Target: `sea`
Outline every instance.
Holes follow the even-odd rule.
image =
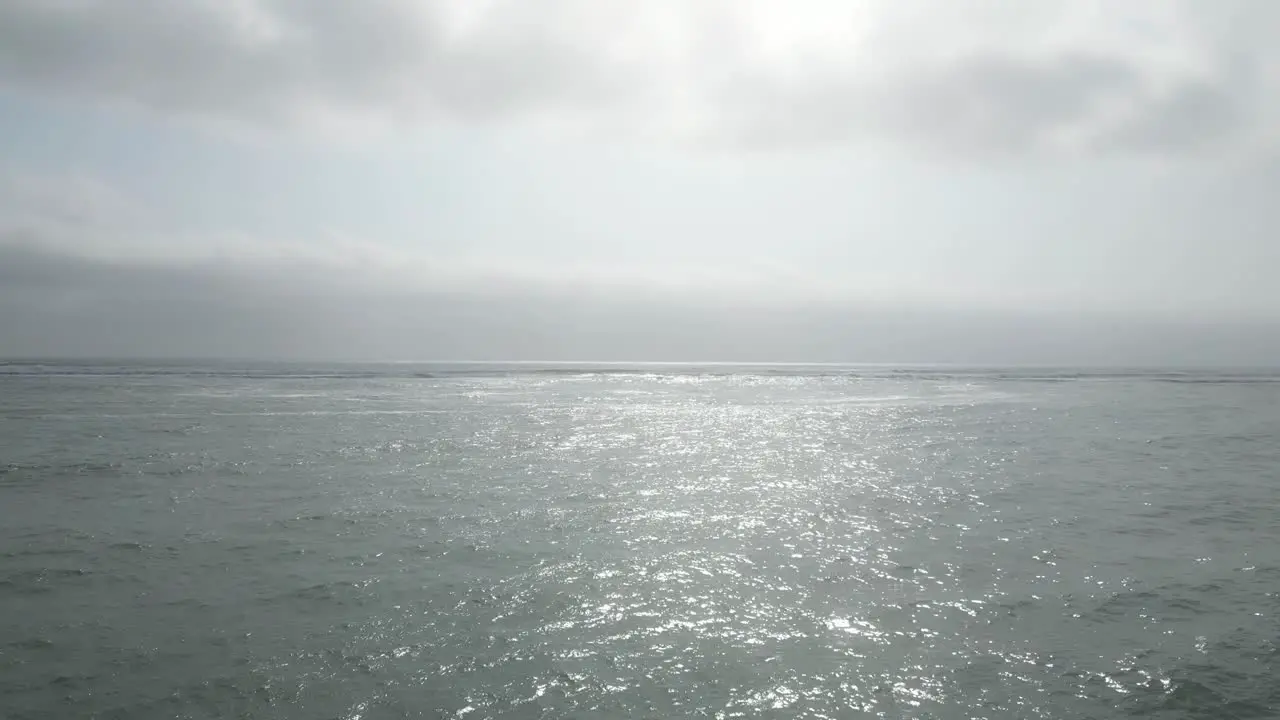
[[[1272,371],[770,365],[479,363],[324,364],[43,360],[0,363],[0,716],[6,720],[196,718],[381,720],[385,718],[955,718],[1280,718],[1280,373]]]

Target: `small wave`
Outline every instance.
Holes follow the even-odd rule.
[[[12,572],[0,578],[0,589],[20,596],[49,594],[54,592],[57,585],[81,579],[91,575],[90,571],[83,569],[42,568]]]
[[[1280,376],[1271,376],[1229,376],[1207,377],[1152,377],[1151,381],[1166,383],[1192,385],[1230,385],[1271,384],[1280,383]]]
[[[1123,703],[1130,714],[1137,716],[1175,714],[1180,717],[1249,718],[1275,718],[1275,709],[1266,696],[1257,693],[1258,678],[1253,679],[1255,687],[1246,687],[1234,677],[1225,683],[1218,677],[1223,671],[1216,666],[1191,666],[1163,682],[1153,679],[1135,686]]]
[[[51,557],[75,555],[82,554],[82,550],[74,548],[62,547],[41,547],[0,553],[0,558],[7,559],[12,559],[30,557]]]
[[[18,463],[10,463],[6,465],[0,465],[0,477],[11,475],[36,475],[60,477],[69,475],[108,474],[117,473],[124,469],[124,464],[119,462],[99,462],[85,461],[79,462],[56,464]]]
[[[28,637],[12,642],[7,647],[18,650],[29,651],[40,651],[53,649],[56,645],[48,639],[37,637]]]

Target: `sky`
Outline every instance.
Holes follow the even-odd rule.
[[[365,360],[523,360],[875,362],[993,364],[1275,365],[1280,362],[1280,85],[1279,4],[1266,0],[863,0],[648,0],[0,0],[0,356],[199,357]]]

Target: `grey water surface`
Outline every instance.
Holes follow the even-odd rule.
[[[1264,372],[1161,372],[799,366],[687,366],[135,364],[47,362],[0,364],[0,718],[753,718],[1277,718],[1280,706],[1280,375]]]

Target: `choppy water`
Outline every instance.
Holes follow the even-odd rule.
[[[12,363],[0,366],[0,716],[7,718],[736,718],[1276,718],[1280,712],[1280,377],[1264,373],[1104,373],[812,367],[173,366]]]

